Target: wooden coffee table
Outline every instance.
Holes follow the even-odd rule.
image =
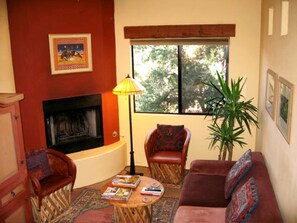
[[[114,206],[114,210],[115,222],[144,222],[152,222],[152,205],[163,197],[164,191],[160,196],[144,195],[140,193],[143,187],[150,187],[154,184],[159,185],[160,188],[164,188],[162,184],[156,180],[151,178],[142,176],[140,184],[134,189],[128,201],[126,201],[104,200],[108,203]],[[112,186],[111,182],[105,186],[103,192],[108,186]]]

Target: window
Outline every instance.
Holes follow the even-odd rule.
[[[146,90],[144,94],[135,96],[135,112],[158,113],[189,114],[205,114],[207,110],[205,103],[208,98],[212,97],[214,93],[204,84],[210,80],[216,81],[216,71],[227,79],[228,63],[228,39],[200,39],[196,40],[167,41],[166,42],[158,41],[136,41],[132,42],[133,73],[135,78],[144,86]]]

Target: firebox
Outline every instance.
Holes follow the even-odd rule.
[[[65,98],[43,101],[43,108],[45,125],[46,135],[47,147],[57,150],[66,154],[97,147],[104,145],[103,129],[101,95],[97,94],[95,95],[90,95],[67,98]]]

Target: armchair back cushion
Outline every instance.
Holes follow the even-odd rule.
[[[47,155],[44,149],[42,149],[40,150],[34,151],[28,154],[27,154],[26,158],[27,166],[28,171],[34,175],[35,175],[38,180],[41,180],[50,175],[51,175],[51,173],[47,157]]]
[[[182,151],[184,143],[184,125],[162,125],[158,124],[157,127],[157,136],[158,140],[157,149],[159,151]]]

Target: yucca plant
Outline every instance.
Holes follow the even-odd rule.
[[[243,83],[243,78],[239,78],[235,81],[231,79],[231,84],[230,88],[223,78],[217,72],[218,80],[218,85],[210,81],[207,85],[215,91],[217,96],[210,99],[206,102],[208,106],[208,112],[206,116],[212,116],[212,123],[207,127],[210,131],[210,139],[211,141],[209,147],[214,148],[218,147],[220,151],[218,158],[220,160],[226,160],[228,153],[228,160],[232,160],[233,151],[233,147],[237,144],[242,147],[246,144],[242,135],[246,131],[246,128],[251,135],[251,125],[256,125],[258,128],[257,113],[257,108],[252,103],[252,99],[245,101],[242,94],[242,90],[245,84],[246,80]]]

